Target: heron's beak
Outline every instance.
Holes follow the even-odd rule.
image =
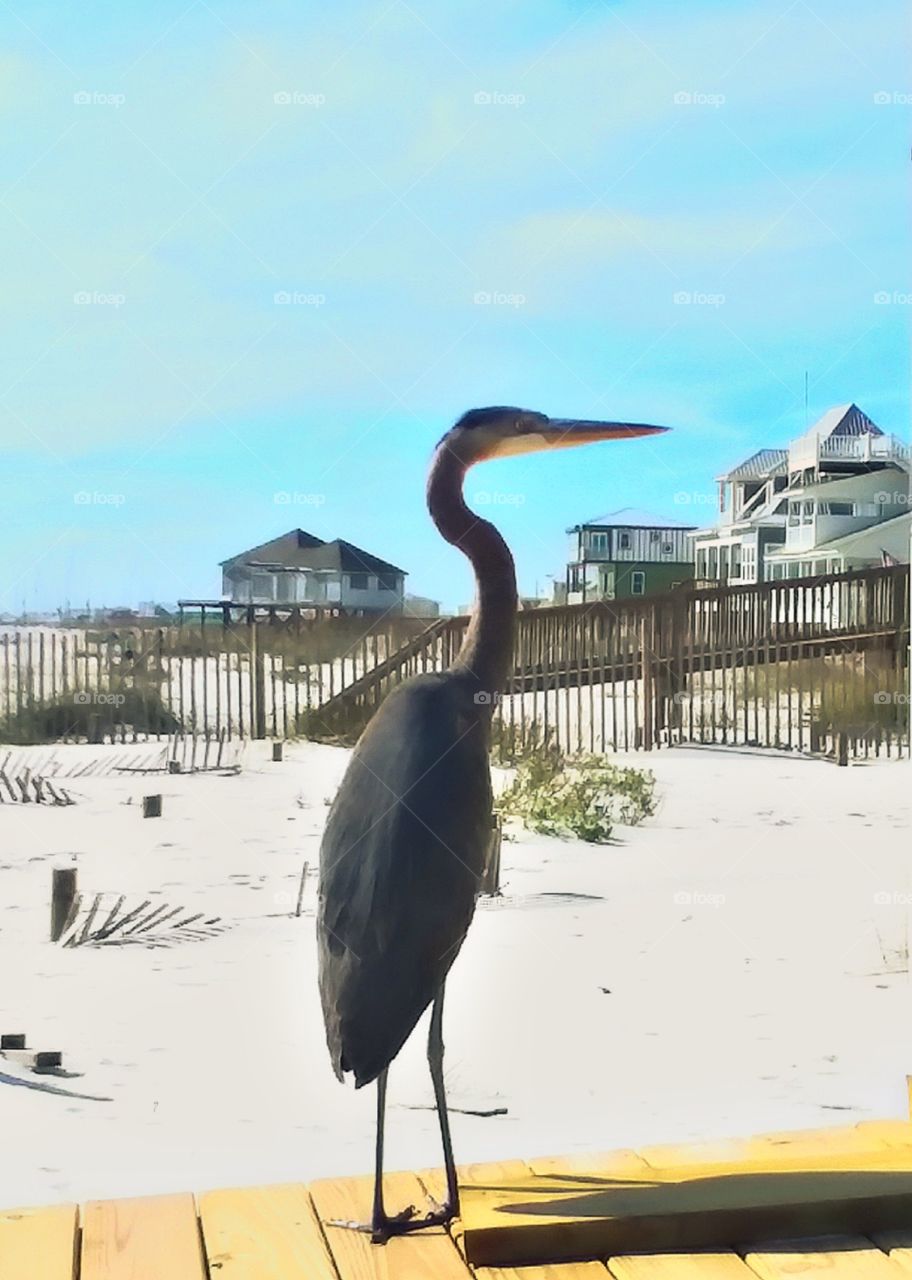
[[[645,424],[567,419],[550,419],[548,427],[541,433],[544,448],[569,447],[607,440],[627,439],[642,436],[665,433],[670,428]]]
[[[534,430],[496,440],[488,453],[487,457],[502,457],[576,446],[608,440],[618,440],[663,433],[670,429],[662,426],[635,423],[551,418]]]

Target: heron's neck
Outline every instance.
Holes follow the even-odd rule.
[[[517,601],[517,592],[514,563],[507,544],[494,526],[471,511],[465,503],[462,490],[467,465],[444,444],[437,448],[429,476],[427,498],[431,517],[443,538],[460,549],[472,563],[476,584],[476,599],[465,638],[453,665],[454,669],[465,669],[478,679],[480,689],[494,694],[503,690],[512,667]]]

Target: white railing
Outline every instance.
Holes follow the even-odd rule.
[[[861,463],[881,461],[908,465],[912,451],[909,445],[893,435],[877,436],[868,433],[855,436],[831,436],[822,440],[802,440],[789,447],[789,470],[794,471],[818,465],[820,461],[833,460],[855,461]]]

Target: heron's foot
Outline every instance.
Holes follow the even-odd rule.
[[[334,1219],[327,1220],[327,1225],[356,1231],[370,1235],[373,1243],[383,1243],[392,1235],[401,1233],[402,1228],[411,1221],[416,1213],[415,1205],[410,1205],[395,1215],[391,1216],[384,1213],[375,1214],[370,1222]]]
[[[410,1216],[406,1218],[401,1215],[387,1223],[382,1235],[373,1234],[374,1243],[381,1243],[393,1236],[399,1236],[434,1227],[447,1227],[458,1214],[458,1205],[454,1206],[449,1200],[442,1205],[432,1197],[428,1196],[431,1207],[423,1216]]]

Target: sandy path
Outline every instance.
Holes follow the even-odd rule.
[[[522,835],[503,846],[504,899],[482,907],[451,978],[447,1013],[448,1079],[454,1106],[507,1106],[505,1118],[453,1117],[458,1159],[469,1161],[807,1126],[904,1113],[904,1074],[912,1062],[908,974],[893,953],[906,946],[910,851],[908,762],[851,767],[780,757],[676,749],[634,759],[656,770],[662,799],[658,815],[608,848]],[[80,1079],[53,1082],[112,1101],[91,1103],[0,1083],[0,1130],[14,1159],[0,1162],[0,1205],[277,1181],[368,1170],[371,1160],[373,1095],[339,1087],[328,1066],[316,993],[311,881],[305,918],[290,918],[302,859],[315,860],[326,807],[347,753],[315,745],[292,746],[283,765],[268,762],[268,744],[253,745],[242,776],[74,779],[82,804],[72,809],[0,807],[0,1031],[26,1031],[34,1047],[60,1048]],[[223,937],[166,950],[60,949],[45,942],[51,869],[76,854],[82,890],[148,895],[235,921]],[[439,1157],[435,1124],[430,1102],[420,1034],[390,1073],[389,1166],[425,1166]],[[164,792],[164,817],[144,822],[136,803],[150,789]],[[596,901],[550,897],[568,893],[596,895]]]

